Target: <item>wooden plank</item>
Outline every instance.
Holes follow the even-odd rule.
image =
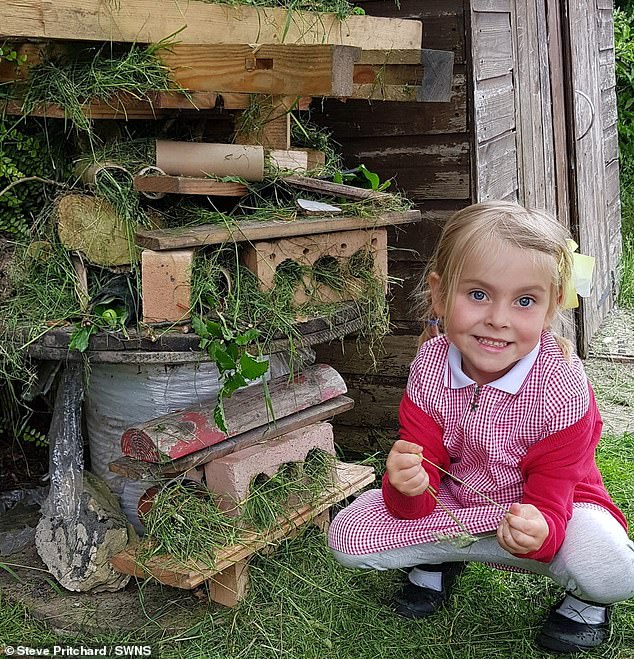
[[[511,0],[471,0],[471,10],[475,12],[504,12],[508,13],[511,12]]]
[[[396,225],[417,222],[420,218],[420,213],[416,209],[402,212],[384,213],[374,218],[360,217],[342,217],[338,215],[331,217],[316,216],[299,218],[293,221],[275,220],[264,222],[257,220],[237,221],[230,226],[218,225],[203,225],[195,227],[183,227],[161,230],[140,230],[136,232],[136,241],[138,245],[148,249],[158,250],[175,249],[197,246],[222,244],[228,241],[238,242],[247,241],[265,240],[282,236],[295,236],[316,234],[337,230],[369,229],[381,226]]]
[[[130,479],[155,481],[173,477],[218,458],[268,440],[273,439],[317,422],[330,419],[334,416],[350,410],[354,405],[354,399],[341,395],[332,399],[284,417],[196,452],[166,463],[147,463],[127,457],[122,457],[108,464],[110,471]]]
[[[611,50],[604,50],[599,52],[599,66],[600,86],[602,91],[616,87],[616,78],[615,53],[613,49]]]
[[[423,102],[402,107],[388,101],[381,103],[369,103],[356,100],[341,101],[334,99],[328,99],[318,108],[312,109],[315,120],[325,125],[333,134],[333,139],[342,145],[351,138],[374,137],[454,133],[466,133],[467,101],[466,81],[463,71],[454,71],[451,93],[451,98],[445,103],[432,105]]]
[[[176,33],[179,43],[204,44],[286,43],[351,45],[375,50],[405,49],[420,48],[423,25],[418,21],[353,15],[341,22],[334,14],[260,7],[218,5],[200,2],[177,3],[171,0],[129,0],[119,3],[105,3],[101,0],[5,0],[0,6],[0,32],[6,36],[53,39],[100,41],[115,41],[135,43],[157,43],[171,38]]]
[[[569,120],[565,81],[569,74],[564,65],[564,47],[559,0],[554,0],[547,3],[548,47],[548,58],[551,94],[554,161],[554,177],[556,189],[556,214],[559,222],[570,229],[571,224],[570,211],[570,192],[569,188],[570,154],[568,147],[569,133]]]
[[[548,38],[544,2],[526,3],[520,1],[515,3],[514,32],[517,41],[516,48],[515,74],[516,84],[515,95],[518,169],[519,197],[526,206],[546,209],[553,214],[556,210],[556,199],[554,175],[552,123],[548,52]]]
[[[349,97],[353,91],[353,72],[355,63],[360,59],[361,49],[349,46],[331,45],[267,45],[246,44],[176,44],[158,53],[162,61],[170,70],[172,79],[183,88],[195,91],[256,93],[280,95]]]
[[[512,74],[480,82],[474,93],[474,106],[477,142],[482,143],[501,135],[515,128],[515,93]]]
[[[473,58],[476,81],[508,74],[513,68],[513,53],[510,17],[509,13],[490,13],[474,12],[472,23],[473,47]]]
[[[179,588],[192,589],[203,583],[218,573],[245,559],[256,552],[271,546],[287,537],[302,525],[308,522],[332,505],[359,491],[375,480],[373,467],[337,462],[333,485],[325,490],[323,494],[313,506],[303,506],[284,515],[273,529],[259,533],[253,532],[246,532],[238,544],[219,550],[212,565],[207,562],[193,559],[186,562],[178,561],[167,555],[157,555],[143,561],[148,550],[146,545],[132,545],[111,558],[111,565],[120,572],[143,578],[151,577],[163,584]]]
[[[612,8],[608,9],[602,9],[598,6],[597,14],[598,47],[600,51],[609,50],[613,50],[615,45],[614,37],[613,14]]]
[[[450,51],[435,50],[426,48],[422,52],[423,77],[420,92],[416,99],[420,102],[444,103],[450,100],[452,93],[452,89],[454,62],[454,53]]]
[[[292,188],[322,194],[328,196],[341,197],[355,201],[372,200],[379,202],[390,198],[390,194],[333,182],[308,177],[292,176],[284,177],[284,182]]]
[[[353,337],[319,346],[315,349],[318,361],[325,361],[342,374],[347,383],[348,375],[356,376],[379,374],[385,377],[407,379],[410,365],[415,358],[418,346],[418,337],[413,335],[387,335],[382,341],[378,349],[370,353],[365,345],[360,345],[358,339]]]
[[[501,199],[512,193],[517,187],[517,165],[516,142],[514,133],[509,133],[478,147],[478,182],[479,200]]]
[[[409,198],[416,202],[434,199],[470,199],[470,178],[469,174],[470,150],[469,137],[465,135],[419,136],[414,135],[392,138],[350,139],[342,143],[345,156],[364,163],[371,171],[376,172],[383,180],[394,176],[394,172],[398,172],[395,182],[400,190],[404,190]]]
[[[209,178],[202,178],[162,175],[158,176],[138,175],[133,178],[134,189],[140,192],[201,195],[217,196],[240,197],[248,194],[248,186],[238,183],[217,181]]]
[[[166,458],[172,460],[191,454],[266,424],[270,421],[269,414],[274,419],[279,419],[346,393],[346,386],[340,375],[332,368],[324,364],[318,364],[307,368],[291,377],[285,375],[270,380],[266,388],[261,384],[239,389],[224,403],[227,431],[221,430],[216,424],[214,416],[216,400],[159,417],[125,430],[121,439],[122,455],[150,462],[161,462]]]
[[[604,128],[616,125],[618,120],[616,88],[611,88],[601,92],[601,101],[600,108],[602,124]]]
[[[578,229],[579,252],[596,256],[596,264],[590,298],[582,299],[580,305],[581,321],[579,325],[578,350],[580,356],[585,357],[591,338],[599,327],[605,315],[613,305],[611,277],[617,266],[612,263],[606,222],[605,176],[603,146],[603,125],[599,68],[599,57],[598,12],[595,2],[568,3],[571,75],[568,81],[571,88],[574,105],[574,138],[576,166],[574,172],[576,199],[573,229]]]

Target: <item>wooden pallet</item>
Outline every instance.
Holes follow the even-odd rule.
[[[375,475],[372,467],[338,462],[336,466],[334,484],[324,491],[319,500],[313,506],[303,506],[280,518],[276,527],[265,532],[246,532],[239,543],[221,549],[216,555],[213,566],[201,560],[192,559],[182,562],[168,555],[156,555],[146,560],[141,559],[151,550],[151,540],[130,546],[111,558],[112,567],[123,573],[142,578],[152,578],[165,585],[185,589],[193,589],[207,582],[211,587],[210,592],[211,598],[224,604],[236,602],[227,601],[227,594],[244,595],[244,583],[239,583],[239,579],[244,576],[242,569],[236,571],[236,566],[243,567],[245,561],[258,551],[269,548],[295,533],[303,525],[312,521],[334,504],[359,491],[374,481]],[[222,594],[213,586],[215,581],[222,584]]]
[[[376,227],[397,225],[418,222],[422,216],[419,210],[409,210],[408,211],[383,213],[373,218],[335,215],[331,217],[315,216],[303,217],[293,221],[275,220],[264,222],[257,220],[237,221],[230,226],[210,224],[193,227],[180,227],[172,229],[150,230],[137,230],[136,235],[136,242],[139,246],[157,251],[216,245],[231,241],[236,242],[266,240],[282,237],[300,236],[338,231],[361,229],[372,229]]]

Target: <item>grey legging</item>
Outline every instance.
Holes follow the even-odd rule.
[[[607,604],[625,600],[634,596],[634,543],[628,537],[621,525],[605,510],[575,506],[572,517],[568,524],[563,544],[551,563],[519,558],[502,549],[495,538],[490,536],[481,538],[467,547],[460,547],[448,540],[420,544],[363,555],[352,555],[332,550],[336,559],[346,567],[383,570],[456,561],[461,562],[483,562],[521,568],[530,572],[548,576],[570,593],[583,600]]]

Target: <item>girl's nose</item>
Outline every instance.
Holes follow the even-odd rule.
[[[487,324],[493,327],[507,327],[509,323],[508,315],[506,305],[493,303],[488,307]]]

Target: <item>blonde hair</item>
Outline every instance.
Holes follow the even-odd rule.
[[[552,282],[551,302],[562,320],[560,303],[564,298],[567,285],[572,275],[572,260],[566,241],[570,237],[566,228],[544,211],[525,208],[516,203],[500,201],[488,201],[471,205],[455,213],[447,222],[425,271],[424,276],[414,294],[417,309],[426,327],[434,327],[429,322],[435,320],[428,280],[430,273],[437,273],[439,283],[438,291],[445,304],[447,316],[451,314],[456,291],[466,261],[471,258],[496,258],[490,251],[506,243],[530,252],[537,264],[550,270]],[[566,358],[571,355],[573,348],[572,343],[563,337],[554,335]],[[424,330],[421,342],[429,338]]]

